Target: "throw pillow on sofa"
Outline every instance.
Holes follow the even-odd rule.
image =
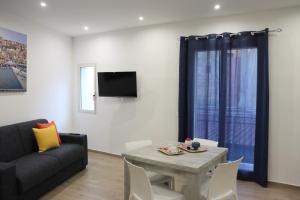
[[[39,152],[44,152],[50,149],[52,149],[60,146],[56,131],[56,129],[54,125],[52,125],[47,128],[40,129],[36,128],[33,128],[33,131],[39,148]]]
[[[57,135],[59,142],[59,144],[62,144],[61,139],[58,133],[55,122],[53,121],[49,122],[51,123],[37,123],[37,128],[41,129],[46,128],[47,128],[52,125],[54,125],[56,130]]]

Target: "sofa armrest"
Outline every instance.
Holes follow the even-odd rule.
[[[85,152],[84,159],[84,165],[85,167],[88,163],[88,146],[87,135],[81,134],[73,134],[59,133],[60,137],[61,137],[62,143],[69,143],[78,144],[82,146],[83,146]]]
[[[17,197],[17,191],[16,172],[16,167],[14,164],[10,163],[8,163],[0,162],[0,199],[3,200],[15,200]]]
[[[78,144],[84,146],[84,148],[87,148],[87,136],[83,134],[75,134],[59,133],[60,137],[61,137],[62,143],[71,143]]]

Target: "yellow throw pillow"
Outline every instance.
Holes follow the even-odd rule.
[[[52,125],[47,128],[40,129],[34,128],[33,129],[34,134],[39,148],[39,152],[44,152],[50,149],[55,148],[60,146],[59,143],[55,127],[56,126]]]

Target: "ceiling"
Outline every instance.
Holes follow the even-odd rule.
[[[47,3],[47,7],[41,8],[39,0],[0,0],[0,12],[5,12],[35,21],[39,23],[57,30],[71,36],[77,36],[85,34],[89,34],[99,32],[103,32],[133,27],[177,21],[196,18],[218,16],[259,11],[300,5],[300,0],[43,0]],[[216,3],[221,4],[221,9],[216,12],[213,8]],[[139,16],[144,16],[144,21],[139,21]],[[89,26],[89,30],[85,31],[82,27]]]

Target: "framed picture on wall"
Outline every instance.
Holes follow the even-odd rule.
[[[0,91],[9,91],[16,92],[20,91],[22,92],[26,91],[27,87],[27,35],[20,33],[0,27]]]

